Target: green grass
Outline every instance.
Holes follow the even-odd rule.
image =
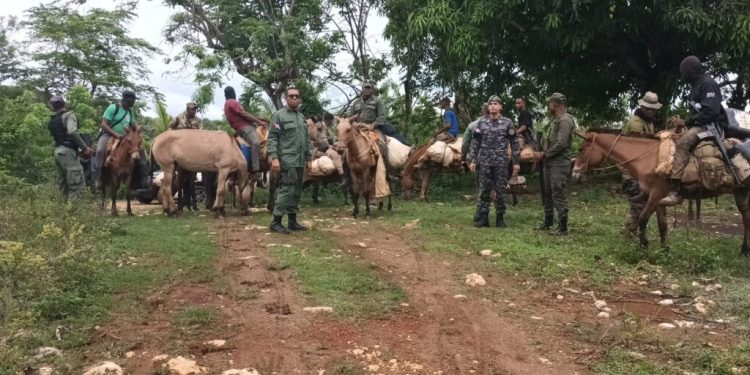
[[[217,312],[211,308],[195,307],[189,307],[175,314],[172,319],[172,323],[177,327],[184,328],[196,326],[199,327],[205,327],[214,322],[217,318]]]

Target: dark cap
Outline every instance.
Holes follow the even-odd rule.
[[[374,88],[375,85],[373,81],[371,80],[366,80],[364,81],[362,86],[363,88],[368,87]]]
[[[557,102],[563,104],[567,103],[566,102],[566,98],[565,95],[555,92],[557,93],[554,93],[547,98],[547,102]]]
[[[65,104],[65,101],[63,97],[58,95],[54,95],[56,96],[51,97],[49,101],[49,102],[53,107],[57,107]]]
[[[502,101],[500,97],[496,95],[491,95],[487,101],[488,104],[492,102],[496,102],[497,103],[502,104]]]
[[[441,98],[439,102],[440,104],[445,103],[449,103],[447,104],[451,103],[451,99],[450,98],[446,96],[446,97]]]
[[[198,107],[196,103],[192,102],[188,102],[186,105],[187,109],[188,108],[198,109],[196,108]]]
[[[122,92],[122,98],[125,99],[133,99],[133,100],[137,99],[136,96],[136,94],[131,90],[127,89]]]

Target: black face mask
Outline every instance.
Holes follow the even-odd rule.
[[[692,83],[696,82],[705,72],[705,69],[698,58],[694,56],[688,56],[681,62],[679,70],[682,76],[687,82]]]

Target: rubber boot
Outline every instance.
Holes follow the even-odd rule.
[[[673,206],[681,204],[685,199],[680,195],[681,181],[677,180],[670,180],[670,193],[664,198],[659,201],[660,205],[669,206]]]
[[[291,232],[290,230],[283,226],[282,221],[282,216],[274,216],[273,222],[271,223],[270,227],[270,231],[284,234],[290,234]]]
[[[567,224],[568,222],[568,218],[566,217],[562,217],[561,216],[559,225],[557,231],[552,231],[548,233],[549,235],[554,236],[563,236],[568,235],[568,228]]]
[[[478,214],[478,219],[474,224],[474,226],[479,228],[486,227],[490,227],[489,223],[488,214]]]
[[[538,230],[549,230],[552,228],[553,222],[553,216],[549,215],[551,216],[545,216],[544,222],[536,229]]]
[[[496,227],[499,228],[505,228],[506,226],[506,224],[504,220],[504,214],[502,213],[497,213],[496,216]]]
[[[297,222],[297,215],[295,214],[288,214],[288,229],[292,231],[304,231],[308,229],[308,228],[302,225]]]

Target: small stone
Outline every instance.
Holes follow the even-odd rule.
[[[562,295],[558,295],[556,296],[557,300],[563,300],[564,298],[564,296]]]
[[[316,307],[307,307],[303,308],[303,311],[308,312],[315,313],[319,313],[323,312],[327,313],[331,313],[334,311],[332,307],[324,306],[318,306]]]
[[[607,302],[603,300],[596,300],[594,304],[597,309],[602,309],[607,306]]]
[[[638,359],[642,359],[646,357],[645,355],[637,352],[631,351],[627,354],[633,358]]]
[[[376,364],[372,364],[368,365],[368,370],[372,372],[377,372],[380,368],[380,366]]]
[[[608,313],[611,313],[612,311],[612,309],[608,307],[605,307],[601,310]]]
[[[166,360],[170,357],[168,355],[164,354],[160,355],[158,355],[153,357],[152,360],[152,362],[156,363],[163,362],[168,361]]]
[[[533,320],[537,320],[539,321],[543,320],[543,318],[538,316],[531,316],[530,318]]]
[[[579,294],[582,293],[578,290],[573,288],[565,288],[564,290],[571,293],[575,294]]]
[[[670,287],[671,290],[676,290],[680,288],[681,287],[677,284],[671,284]]]
[[[52,347],[41,347],[36,349],[36,353],[35,358],[37,359],[41,359],[45,357],[52,356],[62,357],[62,353],[59,349]]]
[[[260,375],[260,373],[256,370],[251,368],[248,368],[244,369],[232,369],[224,371],[221,375]]]
[[[409,307],[409,304],[407,303],[401,303],[400,306],[405,307]]]
[[[545,365],[550,365],[551,363],[551,361],[543,357],[539,357],[540,364],[541,363]]]
[[[709,285],[705,287],[705,291],[709,292],[722,289],[722,285],[717,283],[718,284]]]
[[[608,319],[610,318],[610,314],[607,312],[601,311],[597,316],[597,318],[604,319]]]
[[[104,362],[99,365],[88,369],[83,375],[123,375],[124,373],[120,366],[112,362]]]
[[[745,367],[732,367],[730,370],[733,375],[738,375],[747,374],[747,368]]]
[[[651,294],[661,296],[663,293],[659,290],[656,290],[649,292]]]
[[[127,358],[131,358],[135,356],[135,352],[131,351],[130,351],[126,353],[125,352],[125,357]]]
[[[178,375],[193,375],[202,374],[206,370],[204,367],[198,366],[195,361],[180,356],[170,359],[167,363],[167,367],[171,373]]]
[[[480,253],[481,256],[491,256],[493,254],[493,250],[487,249],[483,250],[481,250]]]
[[[204,346],[205,345],[216,348],[221,348],[225,346],[226,342],[226,340],[212,340],[210,341],[204,342]]]
[[[671,299],[665,299],[658,302],[658,304],[662,306],[670,306],[674,304],[674,301]]]
[[[670,330],[675,328],[677,327],[673,324],[669,323],[661,323],[657,325],[659,326],[658,327],[665,330]]]
[[[696,323],[689,321],[677,320],[673,322],[680,328],[694,328],[695,324]]]
[[[356,244],[358,245],[358,246],[362,248],[367,248],[367,244],[363,242],[360,242]]]
[[[484,278],[480,275],[476,273],[473,273],[466,276],[466,280],[465,281],[467,285],[472,286],[482,286],[486,285],[486,282]]]
[[[597,299],[595,298],[595,294],[594,291],[588,291],[581,294],[588,296],[589,296],[593,299]]]
[[[461,294],[457,294],[452,297],[455,299],[464,299],[469,298],[465,295]]]
[[[699,302],[694,304],[694,308],[700,313],[704,315],[707,315],[708,312],[706,307],[703,303]]]
[[[690,284],[694,287],[699,287],[700,285],[701,284],[696,281],[694,281]]]

